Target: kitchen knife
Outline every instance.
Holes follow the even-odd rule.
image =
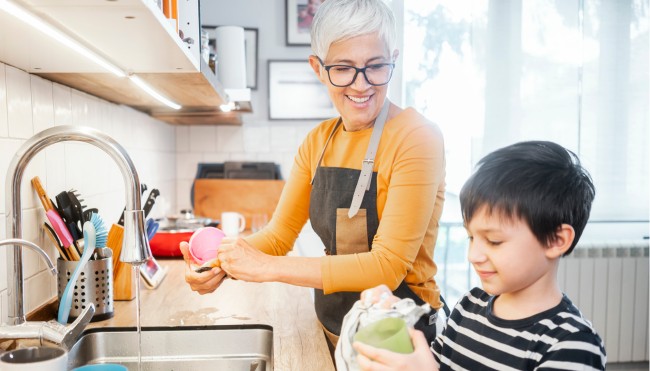
[[[159,190],[154,188],[155,189],[152,189],[147,199],[143,208],[145,218],[147,217],[154,205],[156,199],[160,194]]]
[[[120,226],[124,227],[124,219],[125,215],[126,207],[125,207],[122,212],[119,220],[117,224]],[[144,193],[147,189],[148,188],[146,184],[142,183],[141,184],[141,194],[145,194]]]

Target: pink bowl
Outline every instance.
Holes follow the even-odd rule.
[[[222,240],[225,236],[224,232],[217,228],[213,227],[205,227],[199,229],[194,232],[189,241],[189,251],[194,260],[200,264],[202,264],[217,257],[219,245],[220,245]]]

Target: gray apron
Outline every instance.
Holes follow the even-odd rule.
[[[341,118],[336,124],[323,148],[312,183],[309,214],[312,227],[321,239],[325,247],[325,255],[339,255],[369,252],[379,225],[377,206],[377,173],[372,171],[374,160],[374,155],[385,121],[389,103],[387,100],[375,123],[369,147],[375,146],[374,152],[370,147],[365,157],[362,170],[334,167],[321,167],[320,164],[324,153],[331,138],[341,125]],[[315,311],[330,341],[336,346],[336,337],[340,334],[343,318],[359,298],[359,292],[338,292],[325,295],[321,289],[315,289]],[[431,310],[431,316],[425,316],[414,326],[424,332],[428,340],[435,338],[435,310]],[[393,294],[401,298],[409,297],[419,305],[425,304],[423,300],[418,297],[403,280]],[[362,179],[369,175],[369,184]],[[355,197],[355,191],[360,196]]]

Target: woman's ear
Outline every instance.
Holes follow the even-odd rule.
[[[397,49],[395,49],[392,56],[392,63],[395,63],[399,55],[399,50]]]
[[[546,256],[550,259],[555,259],[561,257],[571,246],[574,240],[575,236],[575,232],[572,226],[567,224],[561,224],[556,231],[553,239],[549,243],[549,245],[546,250]]]
[[[321,82],[321,83],[326,84],[326,82],[323,78],[325,74],[323,73],[323,69],[321,69],[321,65],[319,60],[317,59],[319,58],[314,55],[310,55],[309,58],[309,62],[317,77]]]

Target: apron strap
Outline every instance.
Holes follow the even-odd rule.
[[[319,157],[319,159],[316,165],[316,170],[320,166],[323,157],[328,144],[336,131],[342,122],[343,121],[340,117],[335,126],[331,132],[327,140],[326,141],[322,151]],[[316,174],[316,171],[315,171],[310,183],[312,186],[314,183],[315,178]]]
[[[348,213],[348,217],[351,218],[356,215],[361,205],[365,192],[369,189],[371,181],[376,153],[380,140],[383,129],[388,113],[390,102],[386,100],[376,120],[375,121],[369,144],[363,161],[361,171]]]

